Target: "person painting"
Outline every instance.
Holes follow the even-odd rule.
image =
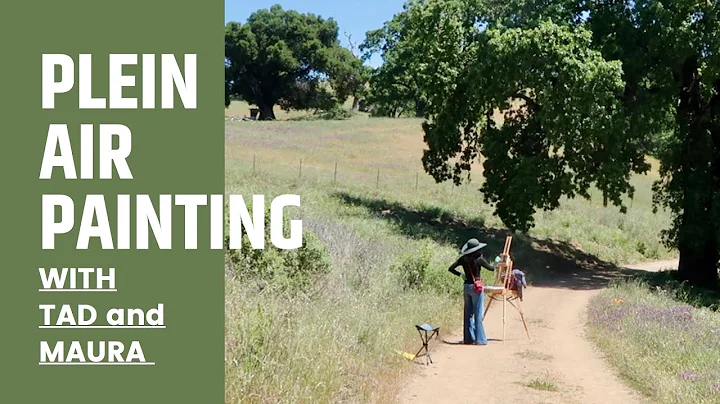
[[[488,343],[483,324],[483,315],[484,291],[479,293],[475,291],[474,284],[474,280],[480,278],[481,272],[481,266],[491,271],[495,271],[495,267],[488,262],[484,257],[481,250],[487,245],[473,238],[468,241],[461,249],[461,255],[456,262],[449,267],[448,271],[457,276],[463,275],[455,269],[459,266],[463,267],[465,277],[464,282],[464,336],[463,340],[464,344],[485,345]]]

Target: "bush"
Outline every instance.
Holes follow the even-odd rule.
[[[303,236],[303,244],[300,248],[293,250],[282,250],[275,247],[271,242],[269,232],[265,231],[265,249],[253,249],[246,232],[242,234],[242,243],[240,249],[231,249],[229,245],[229,235],[226,230],[225,242],[225,261],[233,275],[247,282],[255,282],[259,288],[271,287],[289,291],[307,291],[315,282],[318,277],[329,272],[331,267],[327,246],[310,231],[304,229]],[[269,224],[269,211],[265,211],[265,221]],[[284,228],[288,229],[289,220],[285,219]],[[226,216],[226,229],[228,228],[228,220]]]
[[[425,288],[426,290],[442,294],[461,295],[463,290],[462,285],[463,282],[461,278],[454,275],[447,271],[447,268],[451,262],[445,261],[443,262],[431,267],[426,275],[425,282]],[[462,271],[462,267],[457,269]]]
[[[284,274],[289,281],[287,286],[296,287],[305,290],[312,286],[317,276],[329,273],[331,265],[327,247],[313,232],[305,230],[303,238],[304,243],[302,247],[296,250],[286,251],[284,255]]]
[[[391,270],[398,275],[401,287],[442,294],[457,294],[461,292],[462,288],[459,284],[459,278],[453,275],[447,271],[447,267],[457,257],[439,257],[436,253],[438,250],[439,246],[433,242],[427,241],[419,247],[413,246],[412,251],[401,256],[397,259],[396,263],[391,266]]]
[[[336,105],[328,109],[321,112],[316,113],[316,117],[320,119],[329,120],[341,120],[348,119],[354,116],[353,112],[345,108],[341,105]]]
[[[398,274],[402,287],[413,289],[421,288],[425,285],[426,275],[429,271],[431,261],[433,257],[433,252],[428,242],[423,247],[414,249],[400,257],[396,263],[391,266],[391,270]]]

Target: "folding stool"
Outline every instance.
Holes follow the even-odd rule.
[[[422,346],[413,359],[414,359],[420,356],[426,356],[426,365],[428,365],[428,361],[433,364],[430,354],[429,349],[429,344],[430,340],[434,337],[439,338],[439,327],[434,327],[430,325],[426,324],[418,325],[415,326],[419,334],[422,341]],[[424,349],[425,353],[421,354]]]

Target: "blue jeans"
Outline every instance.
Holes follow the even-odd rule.
[[[485,297],[484,292],[476,293],[472,284],[464,284],[464,343],[488,344],[483,324],[483,314]]]

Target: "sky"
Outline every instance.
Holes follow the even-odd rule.
[[[285,9],[291,9],[303,13],[312,13],[325,18],[333,18],[339,25],[339,38],[343,46],[347,46],[348,42],[345,33],[351,35],[352,41],[357,44],[364,40],[366,31],[381,28],[384,22],[392,19],[393,15],[401,11],[405,0],[259,0],[255,1],[247,0],[225,0],[225,22],[234,21],[242,23],[254,12],[260,9],[266,9],[275,4],[279,4]],[[380,57],[376,54],[367,64],[376,67],[381,63]]]

